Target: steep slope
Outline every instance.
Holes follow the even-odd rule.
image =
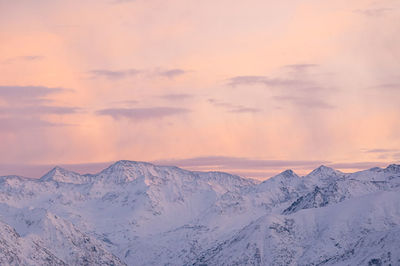
[[[324,208],[320,208],[304,210],[291,215],[270,215],[264,216],[245,227],[239,232],[205,251],[189,264],[200,265],[332,265],[396,265],[400,263],[400,256],[398,252],[400,231],[400,190],[390,192],[379,192],[366,196],[357,198]]]
[[[99,241],[81,232],[71,223],[43,209],[38,208],[32,209],[19,209],[10,207],[3,204],[0,207],[0,219],[14,225],[15,229],[22,238],[28,240],[44,248],[65,262],[70,265],[123,265],[123,263],[116,257],[104,248],[103,244]]]
[[[326,171],[326,173],[315,178],[314,171],[303,179],[312,190],[296,199],[290,206],[283,211],[284,214],[292,213],[302,209],[323,207],[329,204],[337,203],[354,197],[357,197],[378,191],[389,191],[398,187],[400,187],[400,168],[395,165],[389,165],[386,169],[374,168],[367,170],[345,175],[332,169]],[[308,180],[312,178],[312,182]],[[314,186],[309,185],[314,183]]]
[[[19,234],[10,226],[0,221],[0,265],[5,265],[66,265],[63,261],[58,258],[46,249],[42,247],[38,244],[32,241],[21,238]]]

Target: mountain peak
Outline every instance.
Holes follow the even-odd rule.
[[[391,164],[384,169],[384,170],[388,172],[395,173],[400,173],[400,164]]]
[[[154,166],[153,164],[146,162],[137,161],[123,160],[118,160],[107,168],[105,169],[115,169],[126,168],[142,166]]]
[[[114,163],[99,173],[106,173],[111,174],[127,172],[142,172],[155,167],[153,164],[145,162],[135,161],[123,160],[119,160]]]
[[[330,176],[334,175],[334,176],[342,174],[343,173],[339,171],[327,166],[323,165],[320,166],[312,171],[312,172],[307,175],[308,176]]]
[[[53,181],[65,183],[81,184],[86,183],[90,181],[90,177],[88,176],[83,176],[79,174],[65,169],[59,166],[55,166],[55,167],[39,179],[39,180],[44,182],[49,181]]]
[[[321,165],[317,168],[313,170],[326,171],[333,171],[331,170],[335,171],[334,169],[325,165]]]
[[[150,174],[154,172],[155,165],[145,162],[132,161],[126,160],[119,160],[100,172],[97,176],[110,182],[113,182],[119,184],[132,181],[140,177],[148,176]]]
[[[264,181],[258,185],[258,190],[261,191],[272,191],[278,189],[277,191],[281,191],[282,186],[283,187],[296,187],[296,186],[300,181],[300,179],[298,175],[293,171],[289,169],[288,169]]]
[[[307,187],[324,186],[328,185],[345,176],[346,174],[343,173],[330,167],[324,166],[326,165],[321,165],[308,174],[308,175],[304,176],[304,183]]]
[[[277,175],[282,176],[285,178],[298,178],[299,176],[292,170],[290,169],[288,169],[284,171]]]
[[[66,173],[70,172],[70,171],[61,167],[57,165],[51,170],[50,169],[50,173],[52,171],[59,173]]]
[[[56,166],[53,168],[43,176],[39,179],[42,181],[47,181],[52,180],[55,175],[64,174],[68,172],[68,170],[64,169],[63,168],[59,166]]]

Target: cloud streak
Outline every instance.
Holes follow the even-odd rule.
[[[336,163],[328,164],[329,167],[343,169],[358,169],[362,170],[375,167],[383,167],[387,165],[387,163],[381,162],[350,162],[346,163]]]
[[[190,110],[185,108],[165,107],[151,107],[147,108],[111,108],[99,110],[95,112],[96,115],[103,116],[109,116],[116,120],[123,118],[136,121],[146,120],[153,119],[158,119],[170,116],[180,115],[185,114],[190,112]]]
[[[187,73],[188,72],[182,69],[171,69],[169,70],[159,71],[155,74],[162,77],[166,77],[171,79],[176,77],[179,76],[183,75]]]
[[[26,118],[22,117],[9,117],[7,118],[0,118],[0,132],[7,132],[14,133],[17,131],[19,131],[27,129],[36,129],[52,127],[67,126],[71,126],[71,124],[59,123],[55,123],[44,120],[37,117]]]
[[[9,58],[2,62],[6,64],[17,62],[19,61],[24,62],[31,62],[40,61],[44,59],[45,58],[44,56],[36,55],[30,55],[26,56],[20,56]]]
[[[284,68],[293,70],[298,72],[307,70],[313,68],[315,68],[319,66],[318,64],[288,64],[290,65],[285,65]]]
[[[400,83],[382,83],[384,84],[380,84],[372,87],[372,88],[377,89],[394,90],[392,91],[396,90],[400,90]]]
[[[110,79],[121,79],[129,77],[136,76],[142,72],[143,71],[135,69],[119,70],[119,71],[103,69],[97,69],[89,72],[92,76],[93,77],[100,77]]]
[[[35,103],[47,101],[46,97],[55,94],[61,93],[67,91],[71,91],[64,88],[56,88],[41,86],[0,86],[0,100],[10,103],[21,102],[26,102]]]
[[[394,10],[391,8],[373,8],[369,9],[358,9],[353,11],[356,13],[361,14],[368,17],[380,17],[384,16]]]
[[[337,107],[326,101],[326,95],[332,92],[332,88],[328,89],[325,85],[320,85],[321,81],[317,81],[316,77],[306,70],[320,67],[316,64],[291,64],[289,65],[285,65],[280,69],[290,69],[291,71],[282,73],[284,74],[279,77],[259,76],[255,75],[241,76],[236,76],[229,79],[227,84],[232,87],[238,87],[260,85],[271,89],[271,91],[277,95],[271,97],[281,105],[285,102],[297,107],[309,109],[313,108],[318,109],[333,109]]]
[[[194,96],[190,94],[180,93],[172,93],[170,94],[166,94],[159,96],[161,98],[170,101],[177,101],[189,99],[193,98]]]
[[[72,114],[77,113],[80,109],[81,108],[72,107],[56,106],[34,105],[36,106],[14,107],[0,107],[0,115],[38,115],[59,114],[57,115]]]
[[[305,96],[302,97],[298,96],[275,96],[274,99],[279,101],[288,102],[298,106],[307,108],[328,109],[332,109],[336,108],[335,106],[324,101],[320,99],[313,98],[309,98]]]
[[[363,152],[368,154],[372,154],[378,157],[375,158],[382,159],[386,159],[386,160],[390,158],[395,160],[400,158],[400,149],[391,149],[379,148],[375,148],[377,149],[372,149],[364,150]]]
[[[121,70],[99,69],[95,69],[88,72],[92,78],[104,78],[112,80],[117,80],[132,77],[136,77],[142,75],[149,77],[160,77],[172,79],[185,74],[189,71],[177,68],[171,69],[158,69],[154,70],[138,69],[132,68],[130,69]]]
[[[234,113],[256,113],[261,112],[261,109],[257,108],[247,107],[239,104],[235,104],[226,102],[219,101],[215,99],[208,99],[208,102],[217,107],[224,108],[227,112]]]
[[[239,106],[241,107],[238,107],[228,110],[228,112],[235,113],[257,113],[261,111],[260,109],[256,108],[245,107]]]
[[[68,124],[51,122],[44,119],[43,116],[50,115],[72,115],[82,110],[76,107],[72,107],[52,105],[45,105],[42,103],[51,103],[56,104],[55,101],[47,98],[52,95],[72,90],[61,88],[54,88],[42,86],[0,86],[0,103],[3,102],[0,106],[0,131],[5,132],[9,132],[18,131],[24,129],[34,129],[70,125]]]
[[[307,63],[309,64],[290,64],[282,66],[279,70],[288,69],[292,71],[288,72],[281,72],[282,76],[275,77],[259,75],[245,75],[235,76],[228,79],[227,82],[228,85],[234,87],[241,86],[258,85],[262,85],[268,87],[274,88],[303,89],[322,89],[322,86],[317,86],[315,81],[308,79],[311,77],[309,72],[306,72],[306,70],[311,69],[318,69],[320,65],[316,64]]]
[[[394,149],[371,149],[364,151],[367,153],[384,153],[393,152],[397,152],[400,150]]]
[[[110,3],[115,4],[119,4],[126,3],[135,2],[138,0],[115,0]]]
[[[249,75],[251,76],[236,76],[229,79],[228,80],[228,85],[234,87],[246,85],[263,85],[269,87],[300,87],[313,86],[314,84],[308,81],[302,80],[303,79],[287,78],[272,78],[265,76],[253,76]]]

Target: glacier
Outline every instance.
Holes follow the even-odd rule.
[[[56,166],[40,179],[17,176],[0,176],[0,265],[400,265],[400,165],[392,164],[385,168],[374,168],[353,173],[344,173],[322,165],[305,176],[299,176],[291,170],[287,170],[262,182],[221,172],[204,172],[190,171],[171,166],[160,166],[148,163],[122,160],[113,164],[99,173],[82,175]]]

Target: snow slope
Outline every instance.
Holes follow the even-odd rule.
[[[38,243],[21,238],[19,234],[10,226],[0,221],[0,264],[3,265],[65,265],[65,263],[55,256],[50,252],[37,244]]]
[[[333,265],[400,264],[396,249],[400,247],[400,165],[391,165],[386,168],[375,168],[347,175],[324,165],[302,178],[289,169],[261,183],[237,176],[219,172],[193,172],[170,166],[159,166],[143,162],[119,161],[97,174],[91,175],[82,175],[57,167],[38,180],[15,176],[0,177],[0,249],[9,250],[0,259],[1,263],[27,265],[46,264],[41,261],[51,261],[51,265],[73,264],[108,265],[193,265],[283,265]]]

